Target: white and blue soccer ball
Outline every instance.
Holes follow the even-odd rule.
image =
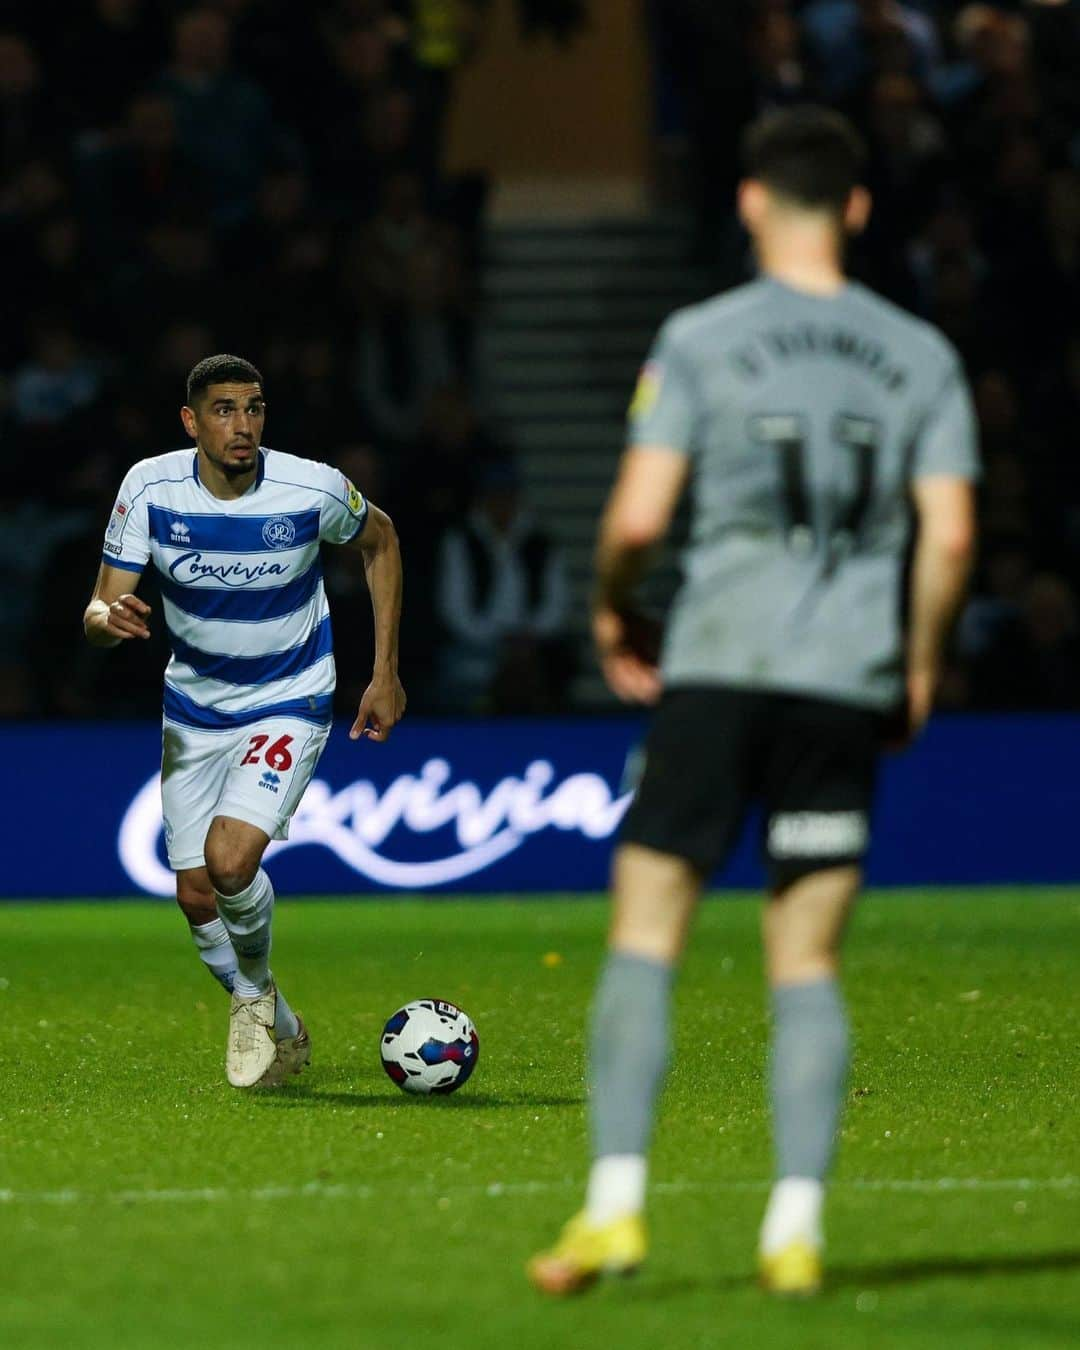
[[[393,1014],[384,1027],[381,1040],[381,1056],[384,1069],[394,1082],[406,1092],[421,1095],[451,1093],[463,1085],[474,1071],[479,1055],[479,1038],[470,1018],[456,1005],[437,999],[421,999],[410,1002]]]

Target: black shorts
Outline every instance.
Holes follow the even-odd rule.
[[[869,822],[884,718],[873,711],[820,698],[719,686],[684,686],[665,692],[646,740],[643,775],[623,826],[621,839],[686,859],[707,876],[723,863],[737,839],[749,805],[759,802],[765,810],[764,855],[771,886],[779,889],[812,872],[861,860],[869,842]]]

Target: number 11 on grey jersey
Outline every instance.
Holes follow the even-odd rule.
[[[978,465],[973,407],[957,354],[940,333],[853,282],[832,297],[812,296],[765,278],[672,316],[662,328],[638,384],[630,419],[630,444],[668,448],[691,459],[692,518],[682,583],[668,624],[662,664],[666,686],[720,684],[812,694],[885,710],[897,703],[902,691],[901,577],[910,526],[909,493],[912,480],[925,474],[975,478]]]

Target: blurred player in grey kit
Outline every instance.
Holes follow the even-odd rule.
[[[842,930],[861,883],[878,753],[891,714],[905,706],[909,736],[917,734],[929,715],[951,621],[963,596],[973,550],[977,448],[970,398],[957,354],[941,334],[844,276],[844,242],[867,223],[871,202],[860,182],[864,148],[850,125],[834,112],[808,106],[767,115],[747,133],[738,209],[756,247],[760,279],[667,319],[641,375],[631,410],[629,442],[601,524],[592,630],[606,678],[620,698],[659,705],[646,742],[645,768],[615,856],[609,952],[593,1010],[590,1057],[592,1165],[584,1208],[528,1267],[534,1284],[553,1295],[577,1291],[603,1273],[632,1271],[645,1257],[646,1151],[668,1059],[671,981],[703,883],[727,855],[752,800],[764,807],[764,854],[771,886],[762,921],[773,1016],[770,1077],[777,1174],[758,1241],[763,1285],[776,1293],[812,1294],[822,1280],[824,1183],[833,1151],[848,1063],[848,1025],[837,980]],[[682,585],[667,624],[659,667],[648,650],[632,593],[687,484],[693,511]],[[905,630],[901,588],[912,521],[916,529]]]

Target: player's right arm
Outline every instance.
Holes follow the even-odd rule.
[[[98,647],[112,647],[131,638],[146,638],[150,636],[145,620],[151,608],[134,594],[150,554],[149,529],[145,496],[145,462],[133,467],[125,477],[105,533],[101,565],[91,599],[84,613],[84,631],[89,642]]]
[[[634,444],[624,453],[616,480],[603,514],[596,551],[596,576],[592,620],[593,637],[605,679],[612,691],[625,702],[655,703],[661,691],[657,660],[658,634],[653,633],[647,620],[636,612],[632,593],[645,570],[653,548],[666,536],[688,474],[688,459],[667,446]]]
[[[88,641],[94,646],[111,647],[131,638],[149,638],[150,633],[145,621],[152,608],[133,593],[141,574],[125,569],[116,568],[102,562],[92,596],[84,613],[83,626]]]
[[[691,443],[696,415],[696,394],[692,375],[671,336],[671,320],[662,329],[639,378],[629,415],[629,442],[602,517],[596,551],[592,627],[594,643],[606,683],[625,702],[655,703],[662,691],[658,667],[659,627],[636,610],[632,592],[646,569],[654,547],[666,536],[689,475]]]

